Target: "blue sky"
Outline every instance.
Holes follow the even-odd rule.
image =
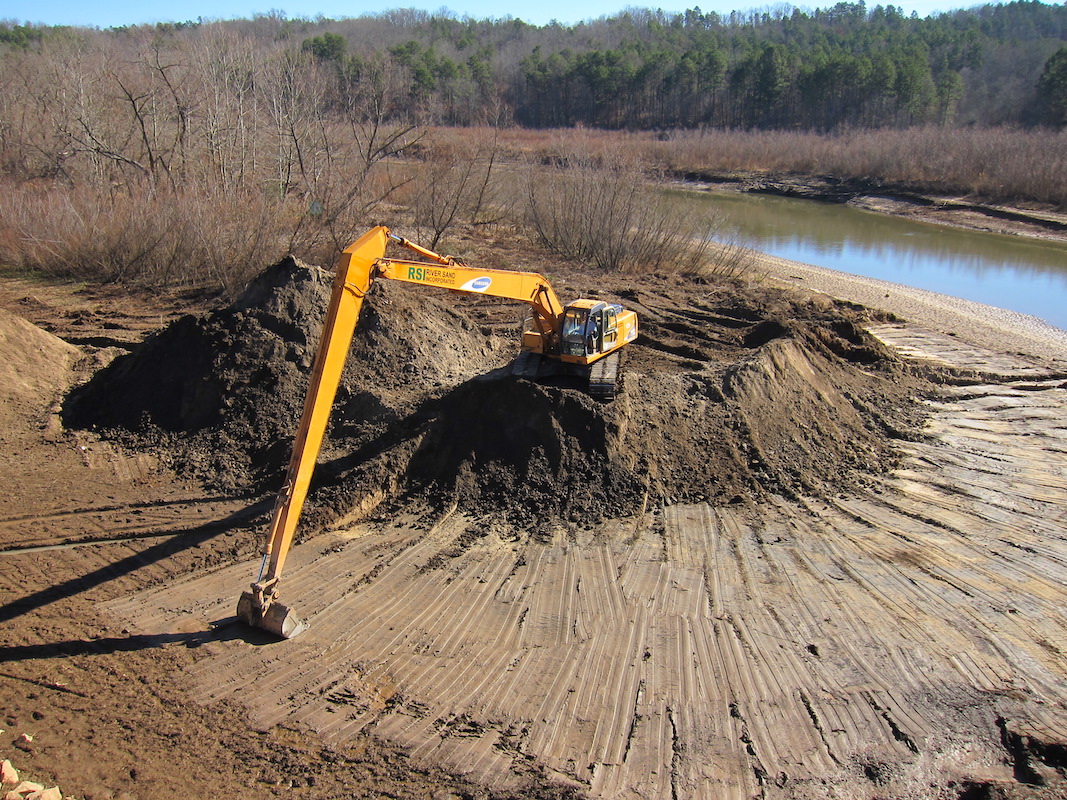
[[[539,2],[505,4],[491,0],[453,0],[448,3],[435,2],[372,0],[316,0],[289,5],[282,0],[188,0],[174,5],[117,0],[0,0],[0,19],[55,25],[79,25],[105,28],[118,25],[190,20],[244,18],[277,10],[291,17],[353,17],[400,7],[436,11],[446,7],[456,15],[478,18],[516,17],[537,25],[543,25],[554,19],[562,23],[570,23],[617,13],[628,6],[662,8],[667,11],[679,11],[698,6],[706,12],[770,8],[776,4],[751,2],[744,0],[671,0],[645,4],[628,0],[588,0],[578,3],[561,0],[543,0]],[[935,0],[905,0],[893,3],[909,14],[914,10],[922,17],[934,12],[980,5],[982,0],[958,2]],[[831,7],[837,0],[791,3],[802,8]],[[870,7],[878,5],[880,0],[867,0]]]

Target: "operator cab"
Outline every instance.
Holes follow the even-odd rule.
[[[580,299],[566,305],[562,328],[562,355],[578,358],[587,358],[605,353],[615,348],[618,343],[618,315],[622,310],[622,306],[596,301]]]

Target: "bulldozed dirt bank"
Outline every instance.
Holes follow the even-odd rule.
[[[289,262],[272,269],[231,306],[183,318],[174,305],[6,282],[0,300],[69,340],[3,315],[3,435],[12,455],[0,468],[9,492],[0,499],[0,691],[6,717],[0,753],[25,731],[36,745],[16,759],[22,775],[85,797],[170,797],[196,788],[251,797],[488,797],[1049,798],[1062,796],[1067,738],[1065,635],[1067,371],[1057,362],[981,347],[822,295],[758,285],[713,286],[674,278],[610,278],[555,266],[552,278],[561,294],[609,297],[639,310],[645,335],[628,356],[624,389],[614,404],[597,404],[573,389],[514,381],[506,372],[520,315],[512,305],[382,286],[371,300],[346,372],[306,528],[330,527],[293,552],[285,599],[313,623],[301,639],[270,645],[225,621],[246,582],[297,416],[326,285],[322,274]],[[130,352],[101,371],[97,363],[118,350]],[[69,397],[67,384],[93,375]]]

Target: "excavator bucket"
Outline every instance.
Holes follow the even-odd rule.
[[[237,609],[237,616],[248,625],[265,630],[283,639],[290,639],[307,629],[308,625],[283,604],[276,602],[271,603],[265,611],[257,608],[255,598],[252,592],[243,592],[240,598]]]

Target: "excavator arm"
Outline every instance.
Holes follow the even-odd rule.
[[[420,261],[411,261],[381,258],[376,265],[375,276],[467,293],[481,294],[525,302],[530,305],[534,313],[534,323],[541,336],[545,353],[558,352],[560,323],[564,308],[548,280],[540,274],[520,271],[474,269],[449,256],[442,256],[396,235],[388,234],[390,240],[435,261],[439,266]]]
[[[276,500],[270,530],[266,539],[259,576],[249,591],[242,594],[238,604],[237,616],[251,625],[262,628],[285,638],[292,638],[307,627],[285,606],[277,602],[278,581],[292,542],[327,426],[330,413],[364,298],[373,281],[375,265],[384,255],[389,234],[387,229],[379,226],[367,232],[341,254],[332,288],[331,298],[285,482]]]
[[[524,301],[531,305],[543,340],[549,347],[557,345],[558,322],[563,307],[548,281],[539,274],[496,270],[475,270],[448,256],[440,255],[389,232],[383,225],[368,231],[341,254],[333,284],[331,298],[285,482],[277,497],[257,579],[239,600],[237,614],[243,621],[289,639],[304,630],[307,625],[277,600],[279,578],[290,549],[328,424],[331,410],[364,299],[375,279],[382,277],[464,292],[478,293]],[[394,260],[384,258],[387,245],[391,240],[435,262]]]
[[[237,614],[243,621],[289,639],[304,630],[307,625],[277,600],[279,580],[301,514],[363,301],[373,282],[380,277],[463,292],[508,298],[528,303],[532,308],[537,331],[524,334],[524,346],[540,353],[561,358],[561,339],[565,310],[548,281],[539,273],[474,269],[448,256],[442,256],[391,233],[380,225],[367,232],[341,254],[333,284],[331,298],[286,478],[277,498],[257,579],[239,600]],[[609,331],[616,339],[604,353],[610,352],[636,336],[636,317],[628,311],[633,320]],[[419,253],[430,262],[387,259],[384,254],[390,241]],[[597,308],[605,305],[578,300],[571,306]]]

